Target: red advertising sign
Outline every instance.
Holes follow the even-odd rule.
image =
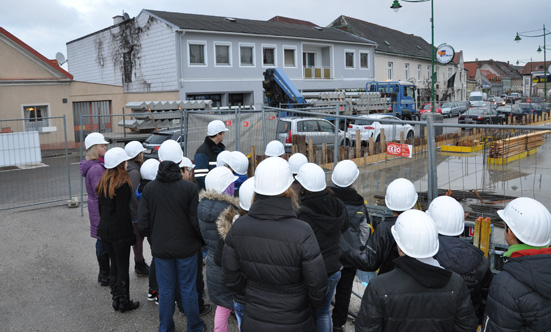
[[[250,125],[249,121],[243,121],[243,127],[249,127],[249,123]]]
[[[276,119],[276,116],[272,115],[270,115],[269,117],[268,115],[268,120],[272,120]]]
[[[232,126],[232,121],[230,120],[226,120],[225,123],[226,126]]]
[[[475,232],[475,228],[473,227],[469,227],[469,236],[474,237]]]
[[[387,142],[387,154],[396,156],[412,158],[412,145],[403,144],[397,143],[393,143],[389,142],[388,144]]]

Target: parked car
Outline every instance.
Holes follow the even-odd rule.
[[[422,114],[433,111],[432,110],[432,106],[431,103],[425,103],[420,109],[420,114]],[[439,104],[437,103],[435,103],[435,112],[438,113],[442,114],[442,110]]]
[[[504,116],[497,113],[496,109],[488,108],[472,108],[466,112],[462,114],[458,117],[458,123],[469,124],[500,124],[503,122]]]
[[[459,114],[460,114],[468,110],[471,106],[469,101],[459,101],[455,103],[458,105],[459,110]]]
[[[442,108],[442,115],[445,117],[450,117],[455,116],[460,114],[460,106],[455,102],[446,102],[442,105],[441,110]]]
[[[350,138],[355,141],[356,137],[356,133],[359,129],[362,143],[363,146],[367,146],[368,141],[372,136],[374,142],[380,142],[380,137],[381,129],[384,129],[385,137],[385,141],[399,141],[402,131],[404,134],[404,139],[409,139],[414,137],[414,127],[405,123],[400,119],[392,115],[386,114],[372,114],[370,115],[364,115],[358,116],[356,120],[352,121],[349,126]],[[393,123],[382,122],[379,120],[386,120],[393,121]]]
[[[503,98],[499,97],[492,97],[490,100],[491,103],[497,107],[501,106],[505,106],[506,105],[506,101]]]
[[[177,129],[164,129],[153,132],[143,143],[144,148],[150,151],[144,151],[144,159],[149,159],[151,158],[158,159],[158,150],[161,144],[166,140],[171,139],[176,141],[182,144],[181,135],[182,130],[179,126]]]
[[[277,139],[284,143],[286,152],[291,152],[292,148],[292,135],[301,135],[306,137],[307,145],[311,137],[313,144],[319,144],[326,143],[329,145],[334,145],[335,141],[335,127],[333,123],[322,118],[306,117],[284,117],[279,118],[277,130]],[[350,137],[350,133],[346,133],[339,129],[338,132],[338,145],[348,145],[353,142]]]
[[[521,103],[517,105],[519,105],[524,114],[531,115],[536,114],[536,116],[540,116],[541,115],[543,111],[543,107],[539,104],[533,103]]]
[[[504,122],[509,122],[508,117],[514,117],[517,123],[522,121],[522,119],[525,113],[522,110],[519,105],[515,104],[507,104],[509,105],[497,107],[497,111],[499,115],[500,114],[504,116]]]

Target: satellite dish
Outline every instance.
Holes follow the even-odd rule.
[[[59,67],[60,66],[67,62],[66,58],[65,57],[61,52],[57,52],[56,55],[56,59],[58,63]]]
[[[123,18],[125,21],[130,19],[129,14],[125,12],[123,14]]]

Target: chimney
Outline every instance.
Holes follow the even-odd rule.
[[[115,25],[122,23],[124,20],[124,19],[122,15],[117,15],[113,17],[114,22],[114,26]]]

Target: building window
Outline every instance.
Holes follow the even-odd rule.
[[[215,44],[215,55],[216,65],[227,66],[231,65],[231,52],[230,45],[228,44]]]
[[[388,72],[387,76],[388,80],[392,80],[393,78],[393,62],[388,62]]]
[[[31,106],[23,106],[25,122],[25,131],[40,131],[40,129],[44,127],[48,127],[48,105],[33,105]]]
[[[448,79],[450,79],[452,75],[452,68],[448,68]]]
[[[355,67],[354,62],[354,52],[352,51],[345,51],[345,67],[348,68],[353,68]]]
[[[214,107],[218,107],[222,106],[221,103],[221,94],[203,94],[201,95],[187,95],[186,100],[211,100],[212,102],[212,106]]]
[[[315,67],[315,53],[309,52],[304,52],[303,55],[303,63],[304,67],[308,68],[309,67]]]
[[[206,65],[206,54],[205,45],[203,42],[202,44],[196,43],[190,43],[189,46],[189,63],[192,65]]]
[[[272,46],[264,46],[263,49],[263,65],[266,66],[276,66],[276,61],[275,56],[276,52],[276,48]]]
[[[253,66],[255,65],[254,60],[254,46],[250,45],[240,45],[240,65],[243,66]]]
[[[409,63],[405,63],[405,80],[409,79]]]
[[[287,67],[296,67],[296,49],[295,49],[288,48],[284,49],[284,66]]]
[[[369,52],[360,52],[360,68],[363,69],[369,69]]]
[[[421,81],[421,77],[422,75],[421,73],[422,69],[422,65],[418,64],[417,67],[417,80],[420,81]]]

